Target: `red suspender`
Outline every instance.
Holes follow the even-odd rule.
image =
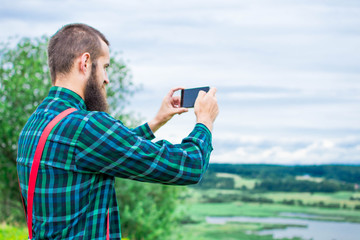
[[[78,110],[74,108],[70,108],[63,111],[50,122],[45,128],[41,136],[36,149],[31,169],[30,174],[28,189],[27,204],[28,202],[27,213],[27,222],[29,235],[29,239],[32,240],[32,223],[33,203],[34,193],[36,182],[39,166],[43,151],[46,141],[51,131],[55,125],[65,117],[71,113]],[[107,240],[109,240],[110,231],[109,230],[109,211],[108,209],[107,218]],[[21,199],[22,197],[21,190],[20,188]],[[24,208],[25,210],[25,205]]]
[[[31,240],[32,238],[32,221],[33,205],[33,201],[34,193],[36,182],[39,166],[43,151],[46,141],[51,131],[56,124],[65,117],[71,113],[78,110],[74,108],[70,108],[62,112],[51,121],[45,128],[41,136],[36,149],[31,169],[28,188],[27,205],[27,220],[29,235],[29,239]]]
[[[108,208],[107,219],[107,236],[106,240],[110,240],[110,227],[109,224],[110,226],[109,217],[109,210]]]

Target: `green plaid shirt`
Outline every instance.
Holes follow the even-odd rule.
[[[127,128],[123,124],[106,113],[86,110],[85,103],[79,95],[67,89],[59,87],[52,87],[48,96],[31,116],[20,134],[18,145],[17,170],[19,177],[22,195],[26,204],[29,176],[33,158],[38,141],[46,125],[58,114],[68,108],[75,108],[79,110],[72,113],[57,124],[50,134],[45,145],[39,169],[34,197],[33,224],[33,239],[106,239],[106,222],[107,210],[110,209],[110,239],[121,239],[120,219],[114,186],[114,178],[119,177],[148,182],[177,185],[195,184],[199,181],[207,168],[211,151],[211,133],[203,124],[197,124],[191,133],[179,144],[174,145],[164,140],[155,143],[151,141],[154,136],[147,123],[134,129]]]

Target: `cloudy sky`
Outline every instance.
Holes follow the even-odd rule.
[[[93,1],[77,0],[48,1],[42,0],[0,1],[0,42],[14,35],[34,37],[54,34],[62,25],[73,22],[87,23],[103,32],[111,42],[112,50],[120,51],[131,70],[134,83],[143,85],[143,90],[134,96],[128,109],[141,114],[146,119],[150,120],[155,114],[163,97],[170,88],[178,86],[188,87],[209,86],[217,87],[220,110],[213,133],[213,151],[211,162],[236,163],[314,164],[333,163],[360,164],[360,0],[339,1],[333,0],[222,0],[172,1],[168,0],[140,1]],[[191,112],[178,116],[157,132],[157,139],[168,139],[176,144],[194,128],[195,115]]]

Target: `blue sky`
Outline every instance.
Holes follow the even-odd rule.
[[[154,116],[163,97],[170,88],[178,86],[193,87],[210,85],[217,87],[220,112],[213,133],[214,150],[210,162],[245,163],[309,164],[337,163],[360,164],[360,19],[360,2],[351,0],[346,1],[324,0],[286,0],[182,1],[69,1],[0,1],[0,40],[4,41],[10,36],[37,36],[54,34],[62,25],[73,22],[83,22],[95,27],[104,33],[110,41],[112,50],[121,51],[132,73],[134,83],[143,85],[143,90],[135,95],[128,110],[139,113],[147,120]],[[157,139],[167,139],[174,143],[180,142],[194,127],[195,115],[191,112],[178,116],[157,132]]]

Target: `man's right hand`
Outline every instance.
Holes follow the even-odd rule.
[[[148,123],[150,128],[154,134],[161,126],[162,126],[167,122],[176,114],[181,114],[188,111],[188,110],[189,109],[180,107],[180,96],[173,96],[174,92],[185,88],[179,87],[170,90],[168,94],[165,97],[162,102],[162,104],[155,118]]]
[[[195,102],[194,108],[195,114],[197,118],[197,123],[201,123],[205,125],[211,132],[213,127],[213,122],[214,122],[219,112],[219,110],[216,97],[216,88],[211,88],[208,93],[204,92],[205,91],[200,91],[197,98]]]

